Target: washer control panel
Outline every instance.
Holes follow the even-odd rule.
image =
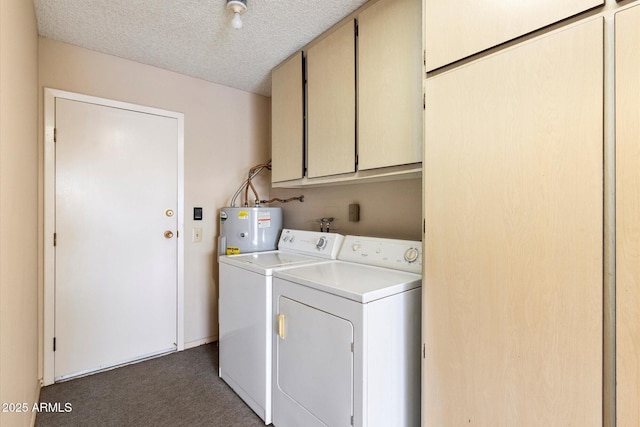
[[[341,250],[338,255],[338,259],[346,261],[389,268],[421,274],[422,272],[422,243],[419,241],[415,241],[368,237],[356,236],[346,236]]]
[[[282,251],[287,251],[316,256],[329,259],[336,259],[339,250],[345,237],[337,233],[332,233],[298,230],[284,229],[281,234],[278,245],[278,249]]]

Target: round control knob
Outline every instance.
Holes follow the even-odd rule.
[[[360,245],[356,244],[353,244],[352,247],[352,251],[354,251],[354,252],[359,250],[360,249]]]
[[[409,263],[413,263],[414,262],[418,259],[419,255],[419,253],[418,249],[414,248],[410,248],[405,251],[404,256],[405,261]]]
[[[316,243],[316,248],[320,250],[324,249],[326,246],[327,245],[327,241],[326,237],[322,236],[324,237],[320,237]]]

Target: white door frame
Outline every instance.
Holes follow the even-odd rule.
[[[55,253],[53,243],[53,236],[55,229],[55,150],[54,139],[55,117],[55,99],[60,98],[173,118],[177,119],[178,127],[178,158],[177,173],[178,188],[177,217],[178,237],[185,237],[184,230],[184,114],[165,110],[122,102],[49,88],[44,88],[44,255],[44,295],[43,300],[44,306],[43,321],[44,325],[43,338],[43,379],[44,385],[54,384],[54,361],[53,340],[55,332]],[[184,238],[177,238],[177,317],[176,321],[177,329],[177,351],[184,351]]]

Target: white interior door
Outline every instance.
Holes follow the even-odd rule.
[[[67,99],[56,98],[55,107],[56,142],[55,147],[55,353],[54,370],[56,380],[105,368],[148,356],[177,349],[177,308],[178,152],[179,130],[178,119]]]

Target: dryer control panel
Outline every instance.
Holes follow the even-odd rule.
[[[422,273],[422,242],[418,241],[401,240],[358,236],[346,236],[343,244],[338,256],[339,260],[394,269],[409,272],[420,274]]]

